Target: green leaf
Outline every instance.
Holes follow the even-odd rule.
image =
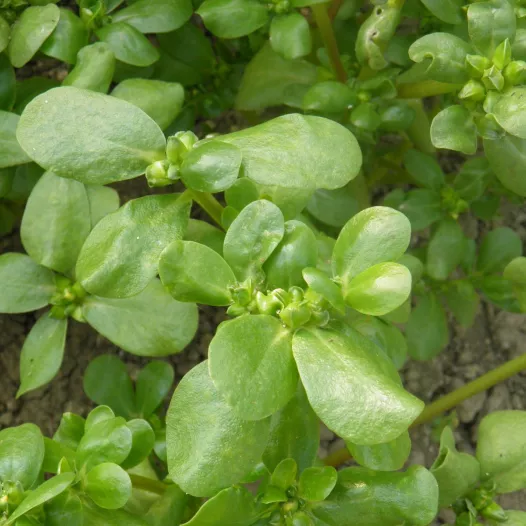
[[[68,9],[60,8],[58,24],[51,34],[42,45],[40,49],[45,55],[52,57],[69,64],[75,64],[77,58],[77,54],[84,46],[88,44],[88,30],[81,19]]]
[[[507,493],[526,488],[526,412],[508,410],[506,411],[496,411],[484,417],[479,425],[476,456],[480,463],[481,472],[485,478],[491,478],[496,484],[498,493]]]
[[[121,509],[115,510],[106,510],[97,506],[88,499],[84,499],[83,503],[82,522],[82,526],[120,526],[124,525],[129,526],[151,526],[151,524],[141,517],[137,515]]]
[[[89,293],[111,298],[123,298],[135,295],[143,290],[158,273],[159,260],[162,252],[172,241],[183,238],[191,207],[191,202],[177,194],[147,196],[129,201],[117,211],[103,218],[92,231],[83,246],[77,261],[76,272],[77,279]]]
[[[357,275],[347,285],[345,293],[345,300],[347,304],[359,312],[375,316],[379,316],[389,313],[403,304],[409,296],[411,291],[411,274],[405,265],[389,262],[376,264]]]
[[[22,502],[9,517],[4,524],[7,526],[13,523],[19,518],[39,506],[61,494],[74,482],[75,477],[75,473],[63,473],[52,478],[44,482],[37,488],[29,493]]]
[[[0,15],[0,52],[3,52],[7,47],[9,43],[11,29],[9,23]]]
[[[171,478],[186,492],[195,496],[211,496],[226,487],[239,482],[250,472],[260,459],[268,439],[270,420],[248,421],[240,419],[222,399],[209,376],[207,363],[205,360],[189,372],[179,384],[174,394],[167,416],[167,432],[168,466]],[[201,453],[207,451],[206,456]]]
[[[0,283],[2,283],[2,293],[0,297],[0,313],[21,313],[34,311],[46,306],[55,290],[54,276],[51,271],[37,264],[27,255],[16,253],[6,253],[0,256]]]
[[[270,434],[267,446],[263,454],[263,460],[269,471],[274,471],[281,461],[288,458],[294,459],[300,472],[309,467],[314,463],[317,454],[319,442],[319,420],[310,406],[303,388],[300,383],[295,394],[285,407],[272,415],[270,422]]]
[[[155,445],[156,438],[155,433],[150,424],[145,419],[134,419],[127,422],[128,427],[132,433],[132,448],[128,456],[125,461],[121,463],[122,467],[127,470],[137,466],[146,459],[152,452]]]
[[[0,431],[0,479],[2,482],[7,481],[20,482],[25,490],[31,488],[38,478],[44,458],[45,450],[43,437],[39,428],[33,424],[27,423],[16,427],[7,428]]]
[[[499,125],[510,134],[521,139],[526,139],[526,127],[523,122],[526,117],[526,104],[522,101],[526,95],[526,88],[522,87],[514,87],[501,95],[492,109],[493,114]]]
[[[153,504],[148,511],[145,518],[150,526],[171,526],[182,522],[187,508],[188,496],[175,484],[170,484],[165,490],[163,494]]]
[[[462,10],[463,0],[421,0],[427,9],[436,17],[440,20],[449,24],[460,24],[464,21]]]
[[[303,279],[302,271],[307,267],[315,267],[318,255],[317,241],[315,235],[311,229],[303,223],[299,221],[292,220],[285,223],[284,235],[282,239],[265,263],[263,268],[267,278],[267,286],[271,289],[281,288],[288,289],[293,286],[301,286],[305,283]]]
[[[446,313],[434,293],[429,292],[420,298],[416,306],[412,311],[405,330],[408,346],[408,353],[413,359],[420,360],[429,360],[439,354],[449,344],[449,331]],[[425,332],[421,329],[426,326]]]
[[[108,406],[98,406],[91,410],[86,419],[84,428],[86,432],[91,429],[94,425],[103,421],[109,420],[113,420],[115,418],[115,414],[112,409]]]
[[[367,446],[356,445],[350,442],[345,443],[354,460],[362,466],[379,471],[396,471],[402,468],[410,455],[411,449],[411,440],[408,432],[404,432],[398,437],[386,443]]]
[[[91,469],[85,477],[84,486],[85,491],[90,498],[100,507],[106,509],[115,509],[122,508],[127,502],[131,496],[132,490],[132,484],[128,473],[115,463],[102,463]]]
[[[197,329],[197,307],[193,304],[176,302],[165,290],[161,283],[155,279],[140,293],[132,297],[124,299],[116,299],[88,296],[83,304],[82,311],[87,322],[101,334],[118,346],[131,353],[140,356],[165,356],[180,352],[193,338]]]
[[[126,64],[141,67],[146,67],[156,62],[160,56],[159,52],[144,35],[135,28],[128,24],[123,22],[118,22],[105,25],[94,32],[102,42],[106,43],[115,55],[116,59]]]
[[[226,306],[232,302],[231,287],[235,286],[237,282],[232,270],[223,258],[211,249],[201,244],[190,241],[174,241],[162,252],[159,263],[159,273],[162,283],[176,300],[186,302],[193,302],[216,306]]]
[[[92,228],[105,216],[118,210],[120,205],[119,198],[117,191],[109,187],[93,185],[86,185],[85,187],[88,198],[90,211],[91,225]]]
[[[197,12],[202,18],[205,25],[208,30],[218,37],[227,39],[238,38],[252,33],[266,24],[268,19],[268,11],[266,6],[255,0],[205,0],[200,6]]]
[[[491,275],[489,276],[484,276],[481,280],[477,281],[477,286],[488,300],[496,305],[501,309],[511,312],[519,313],[521,310],[520,304],[517,299],[513,284],[506,279],[500,276]]]
[[[174,120],[181,111],[184,99],[184,90],[181,84],[173,82],[164,82],[159,80],[143,79],[128,79],[119,83],[112,91],[111,95],[125,101],[132,103],[141,109],[157,123],[162,130],[166,129]],[[129,7],[133,7],[138,4],[134,4]]]
[[[21,384],[17,392],[17,398],[29,391],[40,387],[51,381],[59,371],[63,358],[67,327],[67,319],[60,320],[49,317],[48,314],[44,314],[31,329],[23,345],[20,358],[20,372]]]
[[[457,36],[450,33],[436,32],[424,36],[415,41],[409,49],[409,57],[417,64],[406,73],[409,82],[415,81],[411,77],[415,75],[422,80],[434,80],[440,82],[459,84],[466,83],[470,79],[465,66],[466,56],[472,52],[471,45]],[[401,76],[402,82],[405,77]]]
[[[171,389],[174,381],[174,369],[169,363],[160,361],[151,361],[140,371],[136,381],[136,405],[140,415],[144,418],[151,416],[161,404]]]
[[[240,150],[233,145],[212,141],[197,145],[185,156],[180,169],[180,176],[186,187],[203,192],[210,192],[214,193],[223,191],[229,188],[237,180],[242,162],[242,154]]]
[[[439,191],[445,185],[445,176],[443,171],[435,158],[417,150],[412,149],[407,151],[404,157],[404,165],[407,171],[416,183],[424,187],[432,190]]]
[[[318,293],[332,305],[332,306],[343,314],[345,310],[345,304],[341,290],[323,271],[311,267],[303,269],[302,274],[305,281],[311,289]]]
[[[452,273],[462,260],[465,243],[465,238],[462,229],[456,220],[449,217],[440,222],[432,236],[427,248],[426,265],[426,271],[429,276],[436,280],[443,281]]]
[[[301,474],[299,481],[298,495],[302,498],[311,502],[322,501],[326,499],[333,489],[337,482],[338,478],[337,472],[335,468],[331,466],[327,466],[323,467],[310,467],[304,470]]]
[[[260,512],[255,505],[255,498],[248,490],[243,487],[231,487],[223,490],[213,497],[204,503],[190,521],[186,522],[184,526],[219,526],[227,524],[238,526],[249,526],[254,524],[260,516]]]
[[[490,180],[493,176],[488,160],[484,157],[476,157],[467,161],[462,165],[453,182],[453,186],[460,198],[464,199],[469,202],[474,201],[482,197],[487,186]]]
[[[489,0],[470,5],[467,10],[468,30],[471,41],[476,49],[481,53],[492,59],[496,47],[507,38],[513,41],[516,29],[516,18],[513,4],[507,0]]]
[[[513,259],[522,255],[522,241],[518,234],[508,227],[500,227],[491,231],[484,236],[480,245],[477,261],[477,269],[484,274],[489,274],[502,272],[507,264]]]
[[[308,55],[311,51],[312,45],[312,41],[309,23],[306,18],[296,11],[291,13],[275,16],[272,20],[270,26],[270,44],[274,50],[288,60],[296,59]]]
[[[198,243],[207,246],[222,256],[225,233],[217,228],[204,221],[190,218],[184,240]]]
[[[82,247],[91,229],[91,223],[89,203],[85,186],[77,181],[60,177],[51,172],[46,172],[36,184],[28,200],[22,220],[21,229],[21,237],[24,248],[34,261],[48,268],[64,274],[70,274],[74,267]]]
[[[454,105],[446,108],[436,115],[432,122],[430,132],[433,145],[437,148],[443,148],[461,152],[467,155],[472,155],[476,153],[477,147],[477,130],[470,112],[467,108],[459,105]]]
[[[445,293],[447,304],[450,310],[459,324],[465,328],[472,326],[478,310],[480,302],[480,297],[471,283],[466,280],[462,280],[449,283]]]
[[[235,104],[236,109],[247,111],[256,111],[290,102],[294,97],[294,92],[300,92],[297,107],[303,107],[303,92],[307,90],[309,86],[315,83],[317,79],[317,70],[315,66],[305,60],[297,59],[293,61],[286,60],[272,49],[270,43],[266,43],[245,68],[243,77],[237,93]]]
[[[64,457],[71,466],[74,465],[75,451],[72,449],[58,442],[47,437],[44,437],[45,453],[42,469],[43,473],[48,473],[57,474],[59,471],[59,464]]]
[[[53,437],[53,440],[70,448],[76,450],[85,430],[85,419],[71,412],[67,412],[62,415],[59,426]]]
[[[58,497],[46,503],[45,508],[46,526],[61,526],[64,524],[68,524],[68,526],[83,526],[83,508],[81,500],[76,494],[71,491],[68,491],[63,493]]]
[[[311,328],[298,330],[293,337],[293,351],[302,382],[306,390],[309,401],[316,413],[327,426],[341,437],[354,443],[365,445],[371,445],[390,441],[406,430],[422,410],[424,404],[402,388],[395,368],[385,355],[372,343],[353,329],[349,328],[345,335],[337,331]]]
[[[112,18],[112,22],[125,22],[143,33],[166,33],[177,29],[183,25],[191,16],[193,11],[191,0],[139,0],[134,2],[126,8],[116,11]]]
[[[340,232],[333,252],[332,267],[334,275],[342,281],[344,297],[352,280],[359,274],[370,267],[379,263],[397,260],[405,251],[409,244],[411,232],[409,220],[398,211],[385,207],[372,207],[360,212],[350,219]]]
[[[6,54],[0,54],[0,110],[11,110],[14,104],[16,95],[16,79],[15,72]],[[0,34],[2,30],[1,27],[2,23],[0,20]]]
[[[242,150],[243,158],[242,166],[244,175],[256,182],[265,185],[305,189],[325,188],[330,189],[339,188],[357,176],[362,162],[362,156],[357,142],[351,132],[336,122],[320,117],[288,114],[241,131],[221,136],[214,140],[235,145]],[[334,152],[344,152],[344,155],[335,155]]]
[[[31,161],[19,144],[16,137],[16,132],[20,117],[16,114],[3,111],[0,111],[0,168],[3,168],[27,163]]]
[[[291,343],[291,333],[277,318],[266,315],[246,315],[224,323],[218,329],[209,346],[209,362],[210,374],[215,386],[237,415],[245,420],[260,420],[269,416],[285,406],[296,390],[298,377],[292,354]],[[246,348],[249,341],[250,347]]]
[[[438,512],[438,485],[432,474],[422,466],[413,466],[404,472],[379,472],[360,467],[347,468],[338,472],[338,483],[328,499],[313,506],[312,511],[316,518],[331,524],[342,526],[397,526],[405,523],[414,526],[426,526],[432,522]]]
[[[116,415],[128,418],[134,414],[136,410],[135,403],[135,395],[132,382],[128,373],[127,367],[117,356],[111,355],[103,355],[97,357],[90,362],[84,373],[83,380],[83,387],[86,394],[94,403],[101,405],[106,405],[112,408]]]
[[[56,5],[51,4],[44,6],[32,6],[25,9],[20,16],[12,28],[7,52],[14,67],[20,68],[32,59],[42,45],[55,29],[59,23],[60,11]]]
[[[119,417],[100,421],[91,426],[86,432],[80,441],[76,453],[76,464],[77,470],[85,469],[87,473],[95,466],[107,462],[112,462],[118,465],[125,460],[131,451],[132,445],[132,431],[127,427],[125,419]]]
[[[430,470],[438,482],[439,490],[439,508],[445,508],[451,506],[456,500],[465,496],[470,490],[474,488],[479,481],[481,473],[479,462],[474,456],[465,453],[461,453],[456,450],[453,432],[450,427],[445,427],[441,434],[439,454],[437,458],[431,467]]]
[[[46,169],[64,177],[72,178],[87,184],[104,184],[136,177],[144,172],[150,163],[164,158],[166,141],[158,125],[141,110],[133,105],[109,96],[72,87],[61,87],[49,91],[35,98],[25,109],[17,130],[17,137],[22,147],[31,153],[33,160]]]
[[[76,59],[76,63],[74,67],[63,81],[63,86],[72,86],[80,88],[103,93],[107,93],[113,77],[115,69],[115,55],[108,45],[102,42],[97,42],[82,48],[78,53]]]
[[[513,510],[508,510],[507,508],[506,513],[507,517],[506,526],[526,526],[526,512]]]
[[[285,491],[296,482],[297,464],[293,458],[285,458],[276,466],[271,475],[270,484],[275,487]]]
[[[229,228],[226,235],[223,250],[225,259],[232,269],[237,278],[242,281],[250,277],[258,280],[262,279],[262,266],[276,248],[284,235],[284,220],[283,215],[277,206],[266,200],[258,200],[245,207],[233,222]]]
[[[415,189],[408,192],[406,198],[398,209],[405,214],[409,220],[413,231],[423,230],[432,224],[438,221],[443,217],[442,202],[440,194],[434,191],[426,189]]]

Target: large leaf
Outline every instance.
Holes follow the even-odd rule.
[[[0,282],[2,286],[2,293],[0,297],[0,313],[20,313],[34,311],[47,305],[55,289],[54,276],[51,271],[37,264],[27,255],[16,253],[6,253],[0,256]]]
[[[312,44],[311,31],[307,19],[301,14],[293,11],[292,13],[274,17],[271,22],[269,34],[271,47],[285,58],[290,60],[299,58],[307,55],[311,52]]]
[[[17,126],[19,123],[19,116],[15,114],[4,111],[0,111],[0,168],[3,168],[27,163],[31,160],[20,146],[17,140],[16,135]]]
[[[357,142],[351,132],[336,122],[320,117],[291,114],[285,115],[245,130],[221,136],[215,140],[232,144],[240,148],[243,154],[243,167],[244,175],[260,184],[296,188],[326,188],[331,189],[341,187],[358,175],[362,160],[361,152]]]
[[[395,438],[405,431],[423,409],[423,403],[402,388],[396,369],[383,353],[366,338],[350,327],[345,336],[338,331],[313,328],[299,330],[293,337],[293,351],[303,385],[313,409],[326,425],[344,439],[360,445],[372,445],[387,442]]]
[[[435,158],[417,150],[408,150],[404,157],[404,166],[415,182],[416,181],[419,185],[432,190],[439,191],[445,183],[445,175]]]
[[[193,11],[191,0],[139,0],[132,3],[128,7],[116,11],[112,18],[112,22],[125,22],[134,27],[143,33],[163,33],[175,30],[182,26],[190,17]]]
[[[208,365],[206,361],[199,364],[186,375],[176,389],[167,416],[167,432],[168,466],[171,478],[186,492],[196,496],[212,496],[220,490],[241,481],[259,461],[268,440],[270,420],[248,421],[240,419],[225,402],[215,388],[208,372]]]
[[[158,273],[158,266],[161,253],[172,241],[183,238],[186,228],[191,205],[191,200],[180,198],[179,193],[147,196],[129,201],[117,211],[103,218],[95,227],[82,247],[76,267],[76,277],[87,291],[104,297],[121,298],[132,296],[142,291]]]
[[[42,386],[51,381],[57,373],[62,363],[64,351],[67,327],[67,319],[58,320],[44,314],[31,329],[24,343],[20,358],[20,370],[21,384],[17,393],[17,398],[29,391]]]
[[[89,203],[91,224],[92,228],[104,217],[109,214],[118,210],[120,203],[119,196],[116,190],[110,187],[95,185],[85,185]]]
[[[502,272],[507,264],[513,259],[522,255],[522,242],[520,236],[510,228],[506,227],[500,227],[491,231],[484,236],[480,245],[479,252],[476,265],[478,270],[485,274],[498,273]]]
[[[39,428],[33,424],[27,423],[16,427],[7,428],[0,431],[0,481],[7,481],[20,482],[24,489],[29,489],[36,481],[39,475],[44,458],[45,450],[43,437]]]
[[[276,318],[268,315],[246,315],[224,323],[220,326],[210,344],[209,351],[209,363],[210,375],[216,387],[226,401],[241,418],[248,420],[258,420],[269,416],[285,406],[296,390],[298,377],[292,354],[290,331]]]
[[[149,164],[165,157],[165,138],[157,124],[141,110],[130,103],[98,93],[72,87],[59,87],[38,95],[24,110],[17,131],[17,137],[21,145],[39,165],[61,176],[76,179],[84,183],[103,184],[132,178],[144,173]]]
[[[467,155],[472,155],[476,153],[477,147],[477,130],[470,111],[462,105],[454,105],[446,108],[439,112],[433,120],[430,129],[431,141],[436,148],[443,148],[461,152]]]
[[[510,89],[501,95],[492,109],[495,118],[502,128],[512,135],[526,140],[526,126],[524,122],[526,117],[526,88],[521,86]]]
[[[48,268],[64,274],[70,273],[74,268],[81,249],[91,229],[91,222],[89,202],[85,186],[77,181],[60,177],[51,172],[46,172],[36,184],[27,202],[21,225],[21,238],[25,249],[34,261]]]
[[[141,356],[164,356],[180,352],[193,338],[197,329],[197,307],[193,304],[176,302],[166,291],[160,282],[155,279],[140,293],[132,297],[124,299],[113,299],[94,296],[88,296],[83,305],[82,312],[88,323],[104,336],[115,344],[129,352]]]

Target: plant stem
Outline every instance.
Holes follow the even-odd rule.
[[[160,481],[152,479],[138,475],[133,474],[129,474],[134,490],[135,489],[146,491],[153,494],[162,495],[166,491],[167,485]]]
[[[415,427],[428,422],[445,412],[457,406],[465,400],[498,384],[526,369],[526,353],[512,360],[511,360],[458,389],[440,398],[434,402],[426,406],[420,415],[413,423],[410,427]],[[342,449],[336,451],[324,459],[325,464],[337,467],[352,458],[347,449]]]
[[[221,229],[224,229],[221,221],[222,213],[224,209],[222,205],[218,202],[212,194],[203,192],[199,192],[191,189],[187,189],[186,191],[194,201],[198,203],[203,210],[218,224]]]
[[[325,47],[332,66],[337,77],[340,82],[345,83],[347,79],[347,76],[345,70],[341,61],[337,43],[330,18],[325,4],[316,4],[311,6],[312,11],[317,25],[319,29]]]
[[[337,15],[342,4],[343,4],[343,0],[333,0],[333,1],[328,9],[328,15],[331,20],[333,20]]]
[[[459,90],[463,85],[445,83],[431,80],[421,82],[404,84],[397,84],[398,98],[404,98],[417,99],[454,92]]]

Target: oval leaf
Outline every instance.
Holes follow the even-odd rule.
[[[115,463],[103,463],[96,466],[88,472],[84,482],[84,489],[88,496],[100,507],[106,509],[115,509],[122,508],[127,502],[131,496],[132,490],[132,484],[128,473]]]

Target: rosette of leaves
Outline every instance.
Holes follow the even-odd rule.
[[[0,281],[4,289],[0,303],[0,311],[6,313],[31,312],[50,305],[51,309],[41,315],[27,337],[21,353],[21,385],[17,396],[46,384],[57,374],[62,361],[69,318],[88,323],[113,342],[129,352],[145,356],[159,356],[180,352],[194,336],[197,326],[197,310],[195,305],[175,301],[167,294],[158,280],[150,280],[135,296],[121,300],[100,297],[90,294],[78,281],[78,259],[93,228],[101,227],[108,232],[105,248],[119,251],[128,240],[135,253],[151,252],[142,259],[142,272],[156,274],[155,254],[151,254],[153,244],[160,254],[163,238],[167,244],[175,239],[184,237],[191,203],[175,194],[144,197],[128,203],[119,209],[118,196],[114,190],[106,187],[82,184],[74,180],[60,177],[49,171],[42,176],[30,195],[22,220],[21,231],[22,243],[28,254],[8,253],[0,256]],[[125,281],[127,273],[126,265],[118,264],[118,270]],[[109,219],[115,227],[105,227]]]

